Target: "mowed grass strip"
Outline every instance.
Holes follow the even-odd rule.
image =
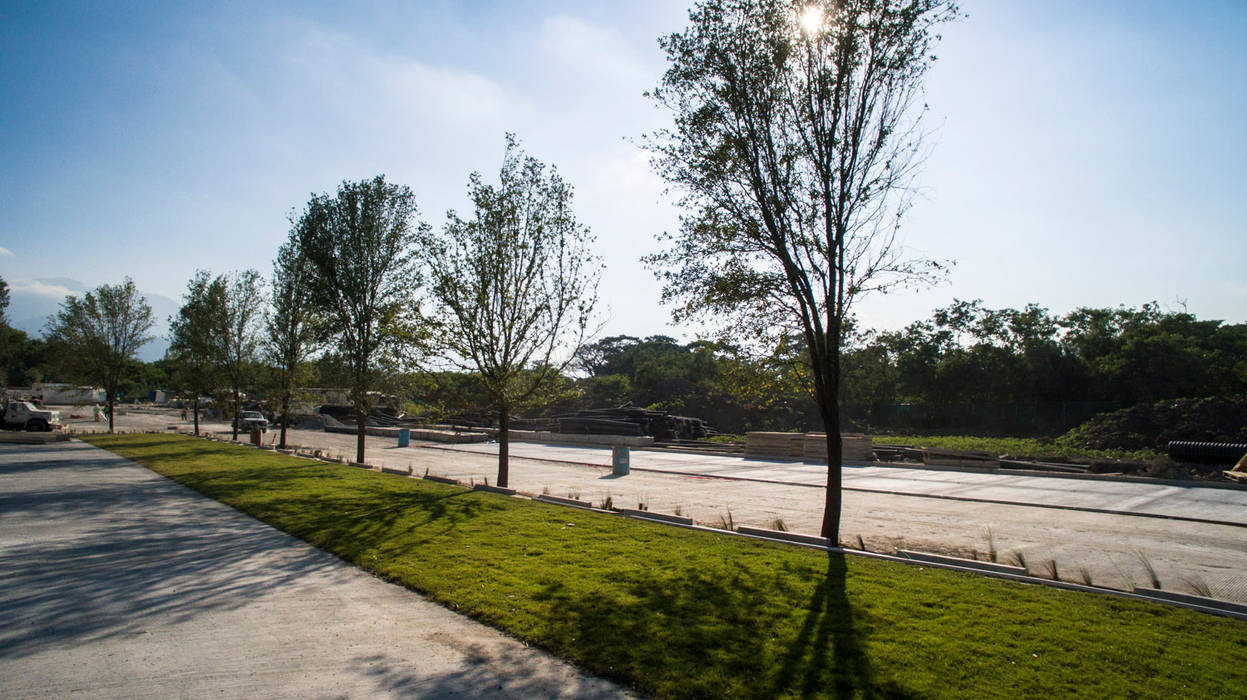
[[[1120,459],[1138,461],[1147,461],[1157,456],[1157,451],[1150,449],[1131,450],[1115,449],[1102,450],[1080,447],[1064,439],[1001,437],[986,437],[939,435],[874,435],[873,440],[876,445],[895,444],[919,446],[927,448],[969,451],[980,451],[995,455],[1007,455],[1019,459],[1041,459],[1054,457],[1072,459]]]
[[[1241,697],[1247,690],[1247,623],[1113,597],[1055,590],[939,570],[817,552],[631,520],[201,440],[165,435],[123,435],[87,439],[372,571],[550,651],[588,670],[657,697],[930,696]]]

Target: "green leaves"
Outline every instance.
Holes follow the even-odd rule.
[[[420,245],[428,254],[429,293],[435,303],[442,344],[454,364],[478,371],[498,406],[514,406],[537,396],[542,386],[565,367],[590,331],[601,261],[589,250],[593,240],[588,228],[578,223],[571,209],[572,189],[554,169],[525,154],[513,134],[506,135],[506,149],[497,184],[485,184],[478,172],[469,176],[469,195],[475,207],[470,220],[450,211],[440,236],[428,232]]]
[[[64,345],[64,352],[76,359],[71,368],[84,380],[104,385],[110,406],[140,347],[152,339],[149,333],[153,325],[152,310],[128,276],[121,285],[104,285],[86,293],[80,298],[67,296],[48,328],[48,340]]]

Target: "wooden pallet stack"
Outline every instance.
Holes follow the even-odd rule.
[[[871,436],[858,433],[843,433],[841,453],[843,462],[869,462],[873,460],[873,441]],[[806,461],[827,461],[827,452],[826,435],[822,433],[807,433],[805,437],[803,457]]]
[[[746,436],[746,445],[745,452],[746,456],[766,458],[799,459],[803,458],[805,449],[805,435],[801,433],[767,432],[748,432]]]
[[[747,436],[745,454],[752,457],[787,459],[801,459],[805,461],[827,462],[826,435],[822,433],[808,433],[748,432]],[[842,434],[842,460],[848,462],[867,462],[872,461],[873,442],[871,436],[855,433]]]

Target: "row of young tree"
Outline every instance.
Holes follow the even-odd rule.
[[[335,194],[314,195],[301,212],[292,213],[289,236],[278,252],[270,284],[252,270],[216,276],[201,270],[190,282],[180,311],[171,322],[172,337],[169,358],[176,386],[196,396],[212,394],[219,386],[228,386],[232,416],[240,413],[244,392],[265,385],[256,370],[267,367],[269,395],[280,419],[283,447],[295,388],[308,378],[313,359],[321,374],[348,387],[358,423],[356,461],[365,461],[366,423],[376,391],[393,386],[394,378],[436,368],[472,370],[500,421],[499,485],[508,484],[507,426],[514,407],[529,400],[560,375],[591,330],[600,263],[590,250],[591,236],[571,212],[572,190],[553,169],[526,155],[509,134],[498,185],[484,183],[479,174],[470,175],[469,192],[475,210],[468,220],[451,211],[441,232],[420,221],[415,197],[408,187],[386,182],[383,176],[342,184]],[[200,425],[196,400],[195,431]]]

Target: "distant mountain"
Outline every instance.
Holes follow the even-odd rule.
[[[57,277],[36,279],[31,282],[10,282],[10,304],[6,314],[12,326],[36,337],[42,337],[50,318],[54,316],[65,296],[81,294],[88,289],[85,284],[71,278]],[[140,291],[152,309],[154,323],[152,333],[154,339],[142,347],[138,354],[139,359],[149,362],[163,358],[169,345],[169,317],[177,313],[181,303],[167,297]]]

